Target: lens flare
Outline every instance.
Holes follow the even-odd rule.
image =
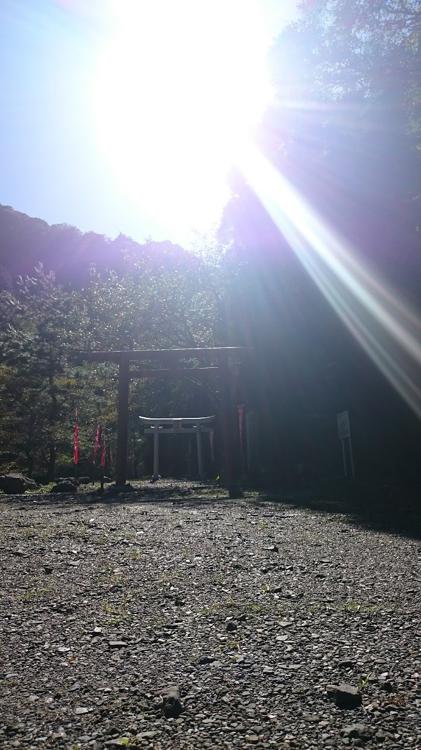
[[[245,177],[307,271],[337,313],[368,354],[417,415],[421,418],[421,389],[419,385],[421,360],[421,321],[419,315],[399,298],[399,294],[379,278],[378,271],[371,268],[362,260],[344,238],[340,237],[287,180],[255,147],[249,146],[242,154],[242,167]]]

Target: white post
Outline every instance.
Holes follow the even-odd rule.
[[[258,462],[257,445],[258,447],[258,425],[255,412],[247,410],[245,416],[246,430],[245,428],[247,466],[247,470],[251,472],[257,468]]]
[[[200,427],[196,429],[196,436],[197,450],[198,470],[199,478],[202,480],[204,477],[204,473],[203,460],[201,434]]]
[[[341,441],[342,451],[342,455],[344,472],[344,476],[347,477],[348,476],[347,469],[346,452],[345,443],[345,439],[342,439]]]
[[[350,461],[351,473],[352,479],[355,479],[355,473],[354,458],[353,454],[352,441],[351,437],[349,437],[349,451]]]
[[[212,463],[213,463],[215,459],[214,448],[214,430],[212,429],[210,430],[209,431],[209,439],[210,447],[211,459]]]
[[[157,424],[154,428],[154,441],[153,464],[153,478],[158,480],[159,474],[159,428]]]

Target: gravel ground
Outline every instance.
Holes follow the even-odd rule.
[[[5,748],[154,748],[339,748],[346,747],[421,748],[420,638],[421,632],[421,548],[418,540],[360,527],[345,515],[262,501],[251,495],[240,501],[227,501],[218,490],[195,485],[161,483],[118,498],[27,495],[1,498],[2,547],[0,744]],[[362,705],[349,710],[337,707],[330,684],[349,683],[361,692]],[[162,712],[162,693],[173,684],[179,687],[184,712],[169,719]]]

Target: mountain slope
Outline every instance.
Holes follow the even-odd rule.
[[[39,218],[33,218],[8,206],[0,205],[0,283],[1,287],[10,286],[17,275],[29,273],[37,263],[41,262],[46,269],[55,271],[58,281],[65,283],[80,284],[86,280],[91,266],[95,265],[98,270],[112,269],[120,271],[130,257],[134,261],[141,260],[156,267],[165,264],[166,269],[170,266],[194,262],[194,256],[179,246],[169,242],[149,242],[140,244],[121,234],[113,240],[103,235],[92,232],[83,233],[75,227],[67,224],[50,225]]]

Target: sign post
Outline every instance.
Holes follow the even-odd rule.
[[[343,466],[344,470],[344,476],[347,477],[349,473],[352,479],[355,479],[355,470],[351,435],[349,411],[343,411],[336,414],[337,420],[337,425],[338,437],[341,442]],[[349,466],[350,472],[348,471],[347,453],[349,458]]]

